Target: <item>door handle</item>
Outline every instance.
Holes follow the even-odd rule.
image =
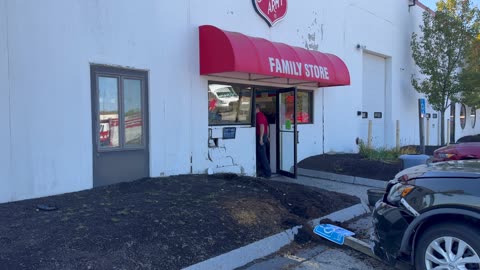
[[[299,144],[299,131],[297,131],[296,134],[297,135],[296,138],[296,143]]]

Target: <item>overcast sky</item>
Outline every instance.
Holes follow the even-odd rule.
[[[437,0],[420,0],[420,2],[424,4],[433,10],[436,10],[436,4]],[[473,0],[474,5],[476,5],[480,7],[480,0]]]

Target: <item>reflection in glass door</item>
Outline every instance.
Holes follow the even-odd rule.
[[[296,88],[278,89],[276,98],[278,119],[277,128],[277,167],[280,174],[296,178],[297,174],[297,115],[296,100],[297,90]]]
[[[125,147],[141,147],[143,144],[143,123],[142,100],[142,81],[138,79],[123,79],[124,93],[124,107],[123,114],[124,112],[125,134]]]
[[[114,77],[100,76],[102,77],[98,77],[99,113],[100,128],[99,135],[99,145],[103,148],[115,148],[119,147],[119,129],[118,131],[119,106],[118,102],[119,96],[118,90],[119,86],[119,82],[118,78]]]

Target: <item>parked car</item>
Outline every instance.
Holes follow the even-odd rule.
[[[108,120],[102,120],[100,124],[100,145],[102,146],[106,146],[110,145],[110,125]]]
[[[238,94],[235,91],[232,86],[228,85],[215,84],[211,84],[207,87],[209,87],[209,101],[211,97],[216,99],[216,107],[221,108],[228,108],[232,102],[238,102],[239,98]]]
[[[465,142],[467,143],[462,143],[447,145],[449,146],[442,147],[434,151],[433,155],[432,162],[436,162],[454,160],[476,159],[480,159],[480,142]]]
[[[412,167],[402,171],[389,182],[384,196],[376,203],[373,214],[374,232],[374,254],[392,265],[402,260],[414,266],[416,270],[432,269],[480,269],[480,160],[463,160],[434,163]]]
[[[480,134],[475,134],[477,135],[469,135],[459,138],[456,143],[473,142],[480,142]]]

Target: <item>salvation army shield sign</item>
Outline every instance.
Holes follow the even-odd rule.
[[[253,0],[254,7],[257,12],[267,23],[271,27],[281,20],[286,16],[287,10],[287,0]]]

